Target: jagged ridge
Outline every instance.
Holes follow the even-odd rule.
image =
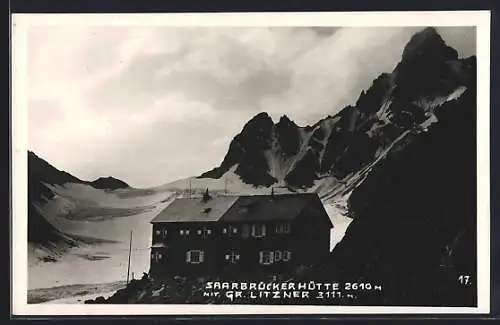
[[[220,166],[199,176],[201,178],[222,178],[233,166],[237,166],[234,172],[246,183],[258,186],[284,185],[290,188],[309,188],[319,179],[328,176],[341,180],[371,163],[400,136],[405,132],[428,124],[435,120],[434,108],[453,98],[460,96],[475,79],[475,57],[464,59],[458,59],[457,51],[446,44],[434,28],[429,27],[415,34],[402,51],[402,58],[392,73],[382,73],[366,91],[362,91],[355,104],[344,108],[337,114],[326,118],[311,126],[299,127],[285,115],[275,124],[266,112],[260,113],[250,120],[233,140],[225,157]]]

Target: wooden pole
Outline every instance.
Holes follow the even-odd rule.
[[[132,229],[130,232],[130,239],[129,250],[128,261],[127,278],[127,286],[129,282],[130,267],[131,257],[132,240]]]

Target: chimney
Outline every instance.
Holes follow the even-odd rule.
[[[203,202],[206,202],[210,200],[211,198],[210,194],[209,193],[208,188],[206,188],[206,191],[204,193],[202,198]]]

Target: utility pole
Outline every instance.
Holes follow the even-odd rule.
[[[130,265],[131,259],[132,238],[132,229],[130,232],[130,239],[129,250],[128,261],[127,278],[127,286],[129,282]]]
[[[191,178],[189,181],[189,193],[188,197],[190,200],[192,192],[191,182]]]

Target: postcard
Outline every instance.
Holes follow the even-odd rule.
[[[14,14],[12,21],[12,258],[13,314],[22,315],[142,315],[313,314],[488,314],[490,294],[489,253],[489,73],[490,15],[488,11],[457,11],[453,12],[376,12],[119,14]]]

